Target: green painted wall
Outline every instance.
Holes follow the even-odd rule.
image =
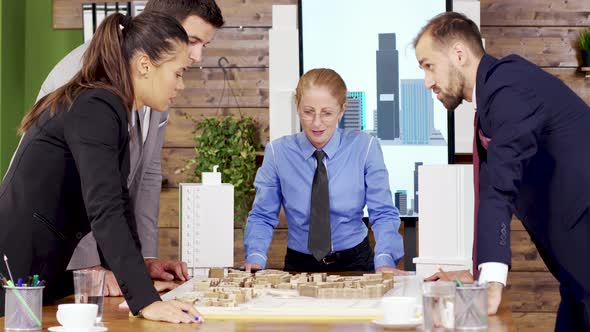
[[[1,110],[2,102],[2,74],[2,53],[0,48],[0,110]],[[0,0],[0,47],[3,45],[1,45],[2,35],[2,16],[3,0]],[[0,129],[2,125],[1,117],[0,115]],[[1,152],[0,154],[0,165],[1,163]],[[4,173],[0,171],[0,176]],[[0,136],[1,134],[1,128],[0,130]],[[1,151],[1,145],[0,147],[0,153]],[[1,138],[0,141],[1,143]]]
[[[1,12],[2,16],[1,23],[1,70],[0,86],[1,84],[0,126],[0,170],[3,175],[10,161],[11,156],[18,142],[16,134],[16,127],[22,117],[24,108],[24,70],[25,10],[25,1],[3,0]]]
[[[70,51],[83,42],[83,35],[82,30],[55,30],[52,26],[52,0],[0,0],[0,26],[1,51],[0,57],[0,173],[3,177],[19,139],[16,134],[16,129],[23,116],[35,102],[40,87],[46,76],[57,62]]]
[[[26,16],[25,51],[25,68],[24,105],[27,110],[34,104],[40,88],[47,75],[58,62],[73,49],[83,43],[83,34],[82,30],[54,30],[52,24],[52,0],[27,0],[25,11]]]

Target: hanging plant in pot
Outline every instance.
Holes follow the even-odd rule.
[[[580,32],[578,40],[579,42],[579,46],[581,50],[582,64],[583,67],[590,67],[590,28],[588,28]]]

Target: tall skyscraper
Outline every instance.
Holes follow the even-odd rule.
[[[395,206],[398,208],[400,215],[407,215],[408,211],[407,206],[407,192],[404,190],[397,190],[395,194]]]
[[[351,100],[349,99],[354,98],[360,100],[361,114],[360,113],[361,119],[361,130],[365,130],[367,129],[366,124],[366,109],[365,92],[363,91],[351,91],[347,92],[347,100]]]
[[[402,138],[403,144],[429,144],[429,140],[434,130],[434,106],[431,92],[426,89],[423,79],[401,79],[401,91],[402,133]]]
[[[347,106],[343,116],[339,124],[339,127],[348,130],[356,130],[360,131],[362,128],[362,123],[361,119],[362,115],[361,100],[358,98],[351,98],[347,97]]]
[[[379,48],[376,52],[377,102],[378,119],[377,134],[379,138],[386,140],[392,140],[400,137],[399,110],[399,63],[398,52],[396,48],[396,33],[386,33],[384,34],[379,34]]]
[[[419,166],[421,166],[424,164],[421,162],[415,162],[414,179],[414,204],[413,208],[416,215],[419,211],[419,191],[418,174],[418,170]]]
[[[375,133],[377,132],[378,124],[378,114],[377,110],[373,110],[373,129]]]

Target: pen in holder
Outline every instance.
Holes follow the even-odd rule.
[[[42,329],[42,314],[43,292],[44,286],[34,287],[14,287],[13,283],[9,280],[9,285],[4,285],[5,295],[5,330],[33,331]]]

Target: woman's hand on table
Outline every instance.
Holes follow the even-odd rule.
[[[161,321],[175,323],[202,323],[204,320],[196,309],[190,304],[180,302],[180,301],[173,300],[171,301],[157,301],[145,307],[141,311],[141,316],[146,319],[154,321]]]

